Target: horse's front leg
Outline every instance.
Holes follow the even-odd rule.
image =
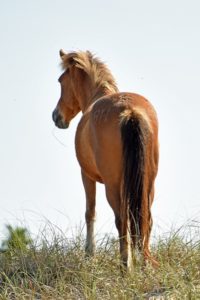
[[[86,210],[85,214],[86,224],[86,228],[87,232],[85,249],[86,253],[86,255],[93,255],[95,251],[95,247],[94,230],[95,214],[95,210],[96,198],[95,200],[96,194],[96,182],[91,180],[82,170],[82,179],[85,191],[86,199]]]

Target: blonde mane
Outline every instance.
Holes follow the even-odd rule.
[[[66,54],[61,55],[62,59],[62,61],[61,65],[63,69],[64,70],[68,69],[70,66],[74,65],[78,68],[84,70],[91,80],[95,89],[104,88],[102,89],[107,89],[113,93],[118,92],[118,90],[116,82],[113,76],[107,66],[90,52],[88,51],[84,52],[80,51],[81,52],[73,52]]]

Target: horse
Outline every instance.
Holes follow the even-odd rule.
[[[122,266],[129,270],[131,266],[131,250],[138,249],[145,261],[151,261],[154,265],[158,264],[151,255],[149,245],[152,222],[151,206],[154,198],[154,184],[157,173],[159,153],[158,144],[158,123],[156,111],[150,102],[140,94],[125,92],[119,92],[116,82],[107,65],[89,51],[81,51],[66,53],[60,49],[61,64],[63,72],[58,80],[61,86],[61,95],[56,107],[53,112],[52,117],[56,127],[63,129],[68,128],[71,121],[81,110],[82,116],[76,130],[75,142],[76,154],[80,166],[86,199],[86,209],[85,216],[87,233],[85,247],[86,255],[93,255],[95,251],[95,242],[94,235],[96,183],[101,183],[105,185],[106,197],[114,213],[116,226],[119,236],[119,247]]]

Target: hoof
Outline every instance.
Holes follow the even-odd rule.
[[[159,264],[157,260],[155,259],[149,254],[147,255],[148,254],[144,255],[145,264],[151,264],[152,267],[156,269],[157,268],[159,267]]]
[[[86,258],[94,256],[95,252],[95,248],[93,247],[87,247],[86,245],[85,250],[85,256]]]

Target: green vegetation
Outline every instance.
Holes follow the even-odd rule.
[[[87,299],[96,300],[117,299],[121,300],[130,299],[174,299],[192,299],[196,300],[200,299],[200,249],[199,228],[197,225],[197,230],[191,234],[193,237],[189,239],[185,229],[180,230],[172,234],[166,238],[161,238],[156,241],[152,247],[153,254],[158,260],[160,264],[160,268],[154,269],[149,265],[144,266],[140,260],[138,259],[131,274],[121,274],[119,266],[119,258],[118,241],[112,238],[106,237],[98,243],[97,251],[94,258],[85,258],[84,249],[84,240],[82,234],[77,233],[76,238],[68,239],[62,234],[53,234],[50,242],[46,240],[38,241],[34,244],[28,237],[26,229],[22,235],[26,236],[25,243],[26,247],[15,247],[13,252],[13,244],[9,242],[12,238],[9,234],[6,244],[6,251],[0,253],[0,299],[37,299],[68,300]],[[16,229],[8,227],[9,232],[16,232]],[[9,251],[13,255],[8,255]]]
[[[6,225],[6,227],[8,232],[8,236],[4,241],[3,239],[2,245],[0,249],[0,252],[5,252],[9,255],[11,255],[15,252],[22,251],[23,253],[27,251],[32,244],[33,242],[27,229],[22,227],[18,227],[14,228],[10,225]]]

